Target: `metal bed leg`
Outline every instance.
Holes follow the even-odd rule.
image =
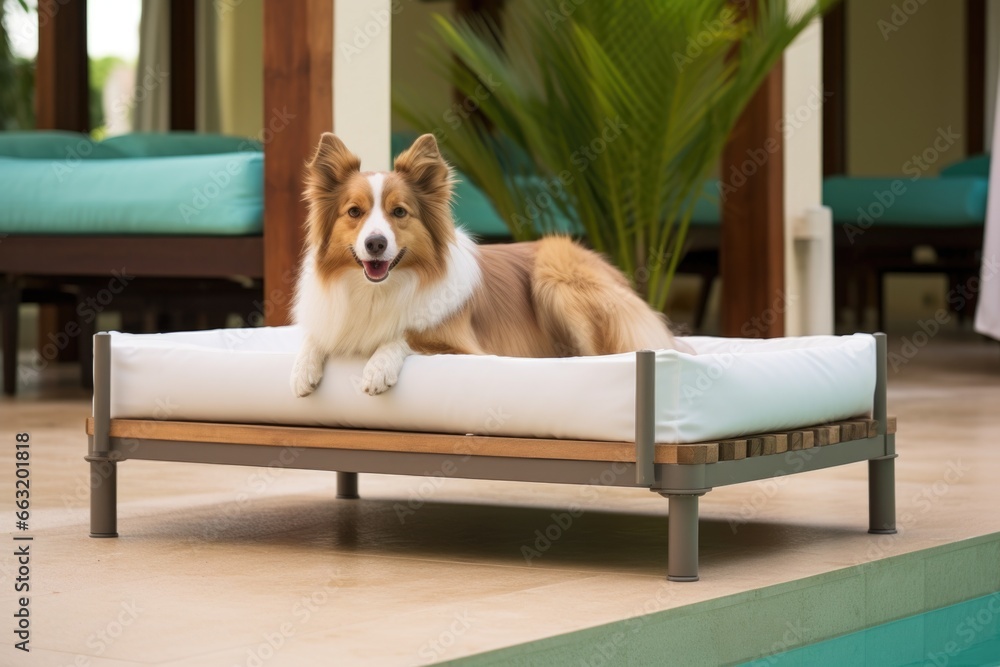
[[[896,534],[895,489],[895,476],[894,471],[895,455],[868,461],[869,473],[869,533],[876,534]]]
[[[668,580],[676,582],[691,582],[699,580],[699,547],[698,512],[699,494],[662,494],[669,500],[668,537]]]
[[[93,403],[94,430],[89,442],[88,456],[84,458],[90,463],[91,537],[100,538],[118,537],[117,528],[117,472],[116,453],[110,450],[111,336],[107,333],[99,333],[93,336],[94,348],[94,373],[95,387]]]
[[[90,536],[94,538],[113,538],[118,537],[117,528],[117,465],[114,461],[92,457],[86,457],[90,462],[90,486],[91,494],[90,519],[91,523]]]
[[[895,436],[887,434],[887,336],[880,332],[874,334],[876,345],[876,387],[873,400],[873,417],[878,423],[877,435],[884,439],[885,447],[883,456],[869,460],[869,534],[896,534],[895,497]]]
[[[353,472],[337,472],[337,499],[358,499],[358,474]]]

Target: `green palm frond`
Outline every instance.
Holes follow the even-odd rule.
[[[507,45],[497,43],[495,28],[481,19],[455,20],[438,17],[439,48],[432,51],[431,65],[479,110],[463,118],[429,109],[413,91],[400,90],[395,110],[421,131],[435,132],[447,157],[488,195],[516,239],[527,240],[546,233],[573,232],[618,264],[654,308],[664,308],[696,200],[719,160],[732,127],[758,87],[794,38],[835,0],[819,0],[805,10],[790,15],[787,0],[759,0],[751,18],[740,13],[729,0],[593,0],[580,4],[554,0],[535,0],[506,15]]]

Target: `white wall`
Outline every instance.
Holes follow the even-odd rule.
[[[812,257],[813,243],[824,243],[823,239],[796,242],[796,238],[806,225],[806,211],[821,206],[822,197],[822,25],[818,21],[805,30],[785,52],[783,61],[784,93],[782,128],[784,139],[785,282],[787,309],[785,313],[786,335],[801,335],[805,333],[833,333],[819,330],[827,328],[828,322],[817,322],[807,316],[811,305],[820,305],[822,310],[831,307],[826,287],[813,285],[809,279]]]

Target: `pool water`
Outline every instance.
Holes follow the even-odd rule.
[[[754,667],[828,666],[915,667],[995,667],[1000,665],[1000,591],[993,594],[884,624],[824,641],[773,654],[745,664]]]

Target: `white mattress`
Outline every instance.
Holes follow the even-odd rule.
[[[111,417],[122,418],[262,423],[629,442],[634,439],[635,359],[634,354],[556,359],[536,359],[456,355],[414,356],[407,358],[397,386],[374,398],[358,389],[364,358],[329,360],[322,384],[312,396],[298,399],[291,394],[289,377],[301,334],[295,326],[147,335],[113,334]],[[656,355],[657,442],[696,442],[787,429],[870,414],[875,384],[875,341],[871,335],[858,334],[844,337],[822,336],[765,340],[694,337],[685,338],[699,355],[660,350]]]

